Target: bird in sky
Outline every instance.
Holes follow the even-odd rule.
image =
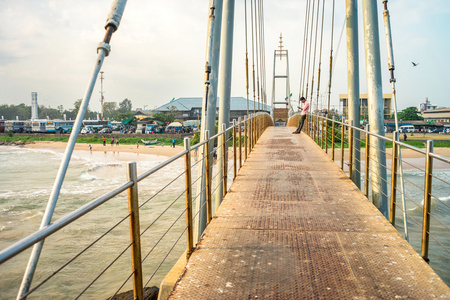
[[[413,66],[414,67],[418,65],[419,65],[419,63],[411,62]]]

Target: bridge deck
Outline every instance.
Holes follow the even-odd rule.
[[[401,298],[424,299],[439,297],[450,297],[450,289],[422,259],[320,148],[304,134],[291,135],[292,128],[272,127],[266,130],[244,165],[212,222],[207,228],[201,241],[189,260],[184,273],[171,295],[171,299],[320,299],[380,298],[387,299]]]

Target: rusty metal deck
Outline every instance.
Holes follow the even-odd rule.
[[[191,256],[184,272],[169,299],[398,299],[413,299],[450,298],[450,289],[421,258],[346,176],[317,145],[304,134],[292,135],[289,127],[271,127],[266,130],[244,165],[212,222],[207,228],[201,241]]]

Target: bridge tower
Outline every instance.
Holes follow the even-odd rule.
[[[293,110],[290,102],[290,98],[292,94],[290,92],[289,75],[289,71],[288,50],[284,50],[283,47],[282,34],[280,33],[279,49],[274,50],[273,82],[272,89],[271,115],[274,121],[275,125],[280,126],[285,126],[288,120],[289,116],[293,114]],[[284,100],[276,99],[276,83],[278,82],[277,78],[285,81],[285,96]],[[285,69],[277,71],[276,67],[277,57],[279,57],[280,61],[285,63]]]

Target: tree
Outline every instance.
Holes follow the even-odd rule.
[[[119,103],[119,110],[117,110],[121,113],[123,113],[130,112],[132,109],[132,104],[131,100],[130,100],[126,98],[127,99],[125,99]]]
[[[40,105],[39,108],[39,114],[40,118],[44,119],[48,117],[50,119],[62,119],[62,115],[60,111],[57,109],[56,109],[49,107],[48,108],[43,105]]]
[[[130,111],[131,112],[121,113],[116,113],[113,118],[113,120],[121,122],[127,119],[129,119],[133,118],[134,114],[134,113]]]
[[[405,120],[423,120],[424,118],[419,115],[420,113],[417,109],[416,107],[409,107],[405,109],[398,113],[398,119]]]
[[[160,112],[154,113],[152,117],[156,120],[159,121],[166,123],[170,123],[174,121],[175,119],[174,115],[172,114],[164,114]]]
[[[103,105],[103,113],[104,119],[112,119],[117,112],[117,103],[115,102],[104,102]]]

